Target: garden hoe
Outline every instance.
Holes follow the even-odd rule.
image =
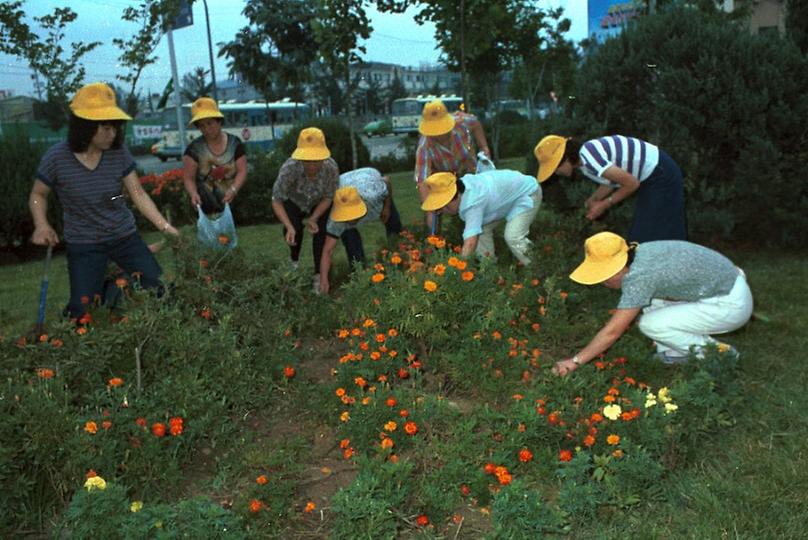
[[[52,255],[53,246],[49,245],[47,248],[46,259],[45,259],[43,275],[41,283],[37,319],[36,324],[33,330],[32,335],[33,339],[37,341],[44,335],[46,335],[44,327],[45,312],[47,293],[49,282],[48,276]]]

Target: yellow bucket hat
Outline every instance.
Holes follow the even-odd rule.
[[[572,280],[585,285],[598,284],[612,277],[624,267],[628,259],[629,246],[623,238],[611,232],[602,232],[589,237],[585,242],[585,260],[569,275]]]
[[[549,135],[540,140],[534,150],[534,154],[539,163],[539,168],[537,172],[537,180],[541,183],[548,179],[556,170],[561,162],[566,146],[567,139],[558,135]]]
[[[333,201],[333,206],[330,217],[334,222],[343,222],[355,220],[364,216],[367,212],[367,207],[355,187],[351,186],[348,186],[337,189]]]
[[[439,100],[434,100],[424,106],[421,119],[419,125],[419,134],[427,136],[439,136],[450,132],[455,125],[455,120],[448,112],[445,105]]]
[[[208,97],[200,97],[192,104],[191,111],[192,118],[189,123],[189,127],[193,126],[199,120],[210,118],[219,118],[223,119],[224,115],[221,113],[215,100]]]
[[[429,191],[427,196],[421,206],[422,210],[427,211],[434,211],[444,207],[452,200],[457,192],[456,177],[453,173],[447,172],[441,172],[430,175],[425,182]]]
[[[123,121],[132,120],[132,118],[117,106],[115,92],[106,84],[98,82],[86,85],[77,91],[71,102],[70,107],[74,115],[80,118],[96,121],[115,120]]]
[[[308,161],[316,161],[328,159],[331,154],[326,145],[324,133],[319,129],[314,127],[310,127],[302,130],[299,135],[296,149],[292,155],[293,159]]]

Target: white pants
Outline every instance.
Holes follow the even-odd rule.
[[[710,335],[730,332],[743,326],[751,316],[753,308],[753,298],[744,274],[741,270],[730,293],[724,296],[708,298],[693,302],[676,302],[657,299],[653,299],[651,305],[645,308],[639,322],[639,328],[645,335],[656,342],[657,352],[664,353],[670,352],[674,355],[687,355],[691,346],[699,349],[709,343],[714,342]]]
[[[530,209],[518,214],[506,222],[504,237],[506,243],[515,257],[524,265],[530,265],[530,260],[527,254],[532,244],[528,237],[531,225],[535,218],[542,201],[542,191],[539,189],[530,196],[534,206]],[[495,251],[493,233],[500,221],[484,224],[482,232],[478,238],[476,252],[477,256],[495,256]]]

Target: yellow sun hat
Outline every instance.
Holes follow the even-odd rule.
[[[444,207],[452,200],[457,192],[456,176],[452,173],[448,172],[441,172],[430,175],[425,182],[428,189],[428,194],[421,206],[422,210],[427,211],[434,211]]]
[[[223,119],[224,115],[220,111],[218,105],[214,99],[207,97],[202,97],[193,102],[191,109],[191,119],[188,125],[191,127],[198,121],[209,118],[219,118]]]
[[[314,127],[310,127],[302,130],[299,135],[296,149],[292,155],[293,159],[308,161],[318,161],[327,159],[332,155],[326,145],[324,133],[319,129]]]
[[[80,118],[96,121],[115,120],[123,121],[132,120],[132,118],[117,106],[115,94],[111,87],[106,84],[98,82],[86,85],[78,90],[70,103],[70,107],[74,115]]]
[[[558,135],[549,135],[540,140],[534,150],[534,154],[539,163],[539,168],[537,172],[537,180],[541,183],[545,181],[553,175],[561,162],[566,146],[567,139]]]
[[[589,237],[585,242],[585,260],[568,276],[574,281],[586,285],[598,284],[610,278],[619,272],[625,266],[628,259],[629,246],[623,238],[611,232],[602,232]]]
[[[333,199],[333,206],[330,216],[333,221],[338,222],[345,222],[355,220],[364,216],[367,212],[367,207],[355,187],[351,186],[338,188]]]
[[[452,115],[449,114],[445,106],[441,100],[435,100],[425,105],[422,112],[422,117],[419,124],[419,134],[427,136],[439,136],[449,133],[455,125],[455,121]]]

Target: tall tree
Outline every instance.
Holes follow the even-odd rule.
[[[128,39],[114,38],[113,43],[121,52],[118,58],[119,64],[128,70],[122,75],[116,75],[117,79],[128,86],[128,91],[125,95],[123,101],[124,107],[130,115],[135,116],[138,111],[139,96],[137,92],[137,85],[142,72],[146,67],[155,63],[159,59],[154,53],[161,39],[164,22],[174,18],[179,8],[179,0],[142,0],[140,4],[135,7],[131,6],[125,7],[121,16],[122,20],[137,24],[139,29]]]
[[[393,101],[397,99],[407,97],[408,93],[399,75],[398,69],[394,70],[393,78],[386,90],[385,95],[386,99],[387,109],[391,110]]]
[[[27,60],[30,66],[44,78],[47,98],[47,105],[41,109],[46,115],[47,123],[56,130],[66,123],[69,111],[67,98],[82,86],[86,71],[80,62],[82,57],[97,47],[101,42],[72,42],[69,54],[64,50],[65,28],[77,18],[77,14],[69,8],[55,8],[52,14],[33,18],[40,26],[43,32],[33,32],[28,25],[23,22],[25,14],[21,7],[22,1],[13,1],[0,4],[0,52],[8,53]]]
[[[346,93],[347,113],[351,144],[353,169],[357,168],[357,154],[353,123],[352,98],[354,89],[350,77],[350,65],[361,61],[359,54],[365,52],[365,47],[359,44],[359,39],[368,39],[372,30],[365,9],[365,0],[317,0],[317,17],[312,23],[321,56],[336,78],[342,80]]]
[[[201,67],[196,67],[193,71],[185,74],[182,79],[180,94],[183,101],[188,102],[192,102],[201,97],[211,95],[213,83],[212,80],[208,83],[207,78],[210,72]]]

